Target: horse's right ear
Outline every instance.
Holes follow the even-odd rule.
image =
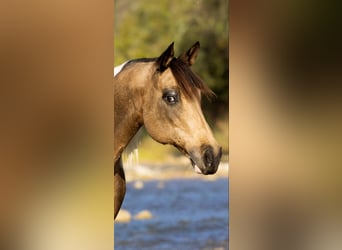
[[[190,66],[193,65],[199,52],[200,46],[200,44],[198,40],[190,49],[179,56],[178,58],[186,64]]]
[[[168,47],[161,55],[157,60],[158,65],[159,67],[159,71],[163,72],[168,67],[170,63],[174,57],[174,42],[172,42]]]

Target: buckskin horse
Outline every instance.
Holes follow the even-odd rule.
[[[221,158],[222,150],[216,141],[205,119],[201,109],[201,94],[209,96],[214,94],[201,79],[189,67],[194,63],[201,45],[197,41],[189,50],[181,54],[178,58],[174,57],[174,43],[170,44],[168,48],[157,58],[143,58],[132,60],[114,68],[114,219],[116,218],[124,198],[126,190],[125,176],[121,156],[125,148],[141,126],[145,126],[146,130],[151,137],[159,143],[173,145],[190,159],[195,172],[207,175],[216,173]]]

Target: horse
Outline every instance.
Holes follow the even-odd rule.
[[[173,41],[160,56],[155,58],[141,58],[128,61],[114,68],[114,220],[118,214],[126,192],[126,181],[121,156],[129,142],[141,127],[145,126],[147,133],[155,140],[160,143],[173,145],[189,158],[195,172],[206,175],[216,174],[222,153],[222,149],[214,138],[213,134],[204,117],[201,107],[201,94],[209,97],[215,94],[210,89],[191,68],[197,57],[201,45],[197,41],[191,48],[176,58],[174,54],[174,43]]]

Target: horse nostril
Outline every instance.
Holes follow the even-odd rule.
[[[221,147],[215,148],[216,151],[214,151],[214,147],[213,147],[209,145],[202,145],[201,149],[202,155],[202,162],[204,166],[203,167],[201,170],[203,174],[207,175],[208,174],[212,174],[216,173],[221,158],[222,152],[222,151]]]
[[[205,151],[204,156],[204,160],[206,167],[210,167],[209,168],[212,166],[214,159],[214,155],[212,147],[210,147]]]

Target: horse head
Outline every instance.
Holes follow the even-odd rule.
[[[169,144],[173,145],[190,158],[192,164],[196,172],[204,174],[214,174],[217,170],[221,158],[222,150],[215,139],[204,117],[201,107],[201,94],[209,95],[213,93],[202,80],[192,71],[190,66],[194,63],[200,48],[199,42],[196,42],[190,49],[179,56],[178,58],[174,57],[174,43],[170,44],[168,48],[156,59],[151,69],[152,74],[149,85],[144,87],[143,99],[141,106],[143,123],[150,136],[155,140],[163,144]]]

